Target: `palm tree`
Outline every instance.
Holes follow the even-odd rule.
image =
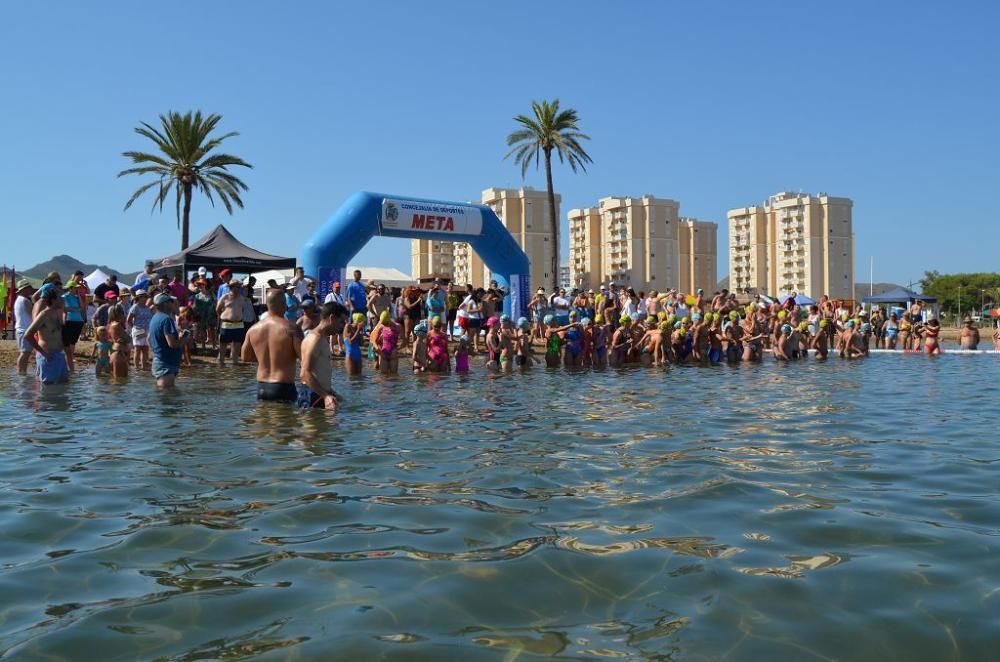
[[[243,208],[241,193],[248,190],[247,185],[228,170],[230,166],[253,167],[238,157],[224,153],[208,154],[225,140],[239,134],[233,131],[217,137],[209,137],[223,116],[214,113],[203,118],[201,111],[183,113],[171,112],[159,116],[161,124],[160,130],[144,122],[134,132],[151,140],[159,151],[155,154],[133,151],[123,152],[125,157],[138,166],[121,171],[117,176],[155,174],[157,179],[143,185],[135,191],[124,206],[125,211],[146,191],[158,187],[153,203],[153,211],[159,208],[161,212],[172,187],[175,192],[175,202],[178,226],[181,231],[181,250],[188,248],[190,212],[193,190],[199,190],[215,205],[213,193],[220,199],[229,214],[233,214],[233,205]]]
[[[523,179],[532,159],[537,169],[540,153],[544,156],[553,246],[551,270],[554,290],[559,288],[559,236],[560,220],[556,215],[551,165],[551,156],[554,149],[561,163],[568,162],[574,173],[579,168],[586,172],[585,164],[593,161],[580,144],[580,140],[590,140],[588,136],[579,131],[577,112],[573,109],[560,110],[558,99],[552,101],[532,102],[533,117],[519,115],[513,118],[522,127],[506,137],[507,144],[511,149],[505,158],[513,156],[515,163],[521,166]]]

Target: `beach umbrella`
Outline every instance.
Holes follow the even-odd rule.
[[[1000,318],[1000,309],[992,309],[988,313],[990,317],[995,318]]]

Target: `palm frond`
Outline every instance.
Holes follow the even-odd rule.
[[[135,191],[126,203],[122,211],[128,210],[137,199],[148,190],[160,183],[155,180],[146,184],[145,184]]]

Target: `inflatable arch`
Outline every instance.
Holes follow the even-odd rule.
[[[524,314],[530,297],[529,259],[493,211],[487,206],[364,192],[359,192],[352,195],[309,239],[303,248],[300,263],[307,273],[317,278],[317,292],[322,300],[331,289],[334,281],[348,282],[347,264],[373,236],[468,242],[491,271],[499,286],[510,292],[504,301],[504,311],[515,319]]]

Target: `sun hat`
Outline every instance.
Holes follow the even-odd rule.
[[[154,299],[154,304],[158,306],[177,300],[172,295],[165,293],[158,293]]]
[[[110,290],[106,292],[105,292],[104,296],[105,300],[113,300],[118,298],[118,294],[113,291],[114,290]]]
[[[240,287],[242,286],[242,282],[240,280],[236,279],[232,279],[228,281],[228,282],[229,287]]]
[[[16,291],[20,291],[20,290],[33,287],[30,281],[26,279],[21,279],[17,281],[16,287]]]
[[[138,298],[139,297],[143,297],[147,296],[147,291],[143,289],[138,289],[134,292],[134,296]]]

